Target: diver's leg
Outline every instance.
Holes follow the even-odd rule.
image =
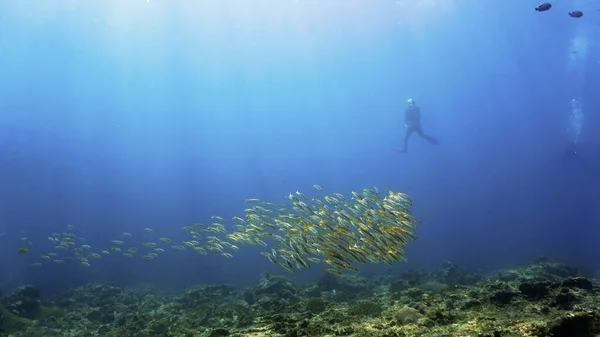
[[[421,137],[425,139],[430,143],[433,144],[437,144],[438,142],[438,140],[434,137],[426,134],[421,130],[423,129],[419,127],[416,131],[417,131],[420,136]]]
[[[407,148],[408,140],[412,133],[415,131],[414,128],[410,127],[407,127],[406,130],[404,140],[404,147],[402,152],[407,152]]]

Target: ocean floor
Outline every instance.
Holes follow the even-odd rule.
[[[412,336],[435,337],[458,336],[489,337],[521,336],[558,337],[600,336],[600,288],[597,280],[581,276],[574,267],[542,258],[529,264],[492,273],[469,272],[450,264],[433,272],[407,271],[397,275],[326,274],[316,283],[298,286],[283,275],[263,274],[252,288],[238,289],[225,285],[197,286],[175,294],[156,293],[148,289],[122,288],[116,285],[91,284],[69,290],[51,299],[42,298],[34,285],[24,285],[1,297],[0,336],[50,337],[55,336],[166,337],[273,336],[326,336],[387,337]]]

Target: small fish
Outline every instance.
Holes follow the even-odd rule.
[[[200,254],[205,255],[207,254],[206,250],[201,247],[194,247],[193,249],[196,253]]]
[[[546,11],[548,10],[553,6],[549,3],[544,3],[535,8],[536,11]]]
[[[154,230],[150,228],[143,228],[143,231],[149,233],[155,232],[154,231]]]
[[[222,217],[216,216],[211,216],[212,219],[218,221],[220,223],[225,223],[225,221]]]
[[[30,263],[29,266],[34,267],[38,267],[42,265],[40,262],[32,262],[34,263]]]
[[[307,200],[306,196],[300,192],[298,191],[296,191],[295,194],[299,196],[301,199],[306,200]]]
[[[581,11],[574,11],[567,14],[570,14],[568,15],[574,18],[581,18],[583,16],[583,12]]]
[[[27,248],[23,247],[18,249],[18,254],[25,254],[30,250]]]
[[[274,264],[278,264],[278,263],[277,259],[267,252],[261,252],[260,254],[268,258],[270,262]]]

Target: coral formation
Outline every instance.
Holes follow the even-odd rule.
[[[115,285],[91,284],[72,289],[52,298],[44,299],[34,287],[22,287],[3,296],[2,301],[0,336],[102,336],[113,337],[164,336],[209,337],[232,336],[364,336],[382,337],[407,336],[437,337],[442,336],[514,336],[563,337],[592,336],[600,334],[600,297],[597,281],[579,275],[575,269],[566,265],[546,260],[539,260],[525,266],[485,275],[481,272],[471,273],[453,265],[451,279],[444,270],[447,266],[433,272],[408,271],[399,275],[367,276],[358,274],[334,276],[327,274],[314,284],[297,285],[284,276],[263,274],[254,287],[239,289],[225,285],[195,286],[177,294],[153,293],[145,289],[122,288]]]

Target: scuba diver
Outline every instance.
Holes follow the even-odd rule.
[[[398,151],[401,153],[407,153],[407,146],[409,137],[411,136],[413,132],[417,132],[421,137],[425,139],[431,144],[437,144],[438,140],[432,136],[425,134],[422,129],[421,122],[421,116],[420,109],[415,103],[413,99],[408,99],[407,103],[408,105],[405,111],[405,124],[406,128],[404,140],[404,146],[403,150]]]

